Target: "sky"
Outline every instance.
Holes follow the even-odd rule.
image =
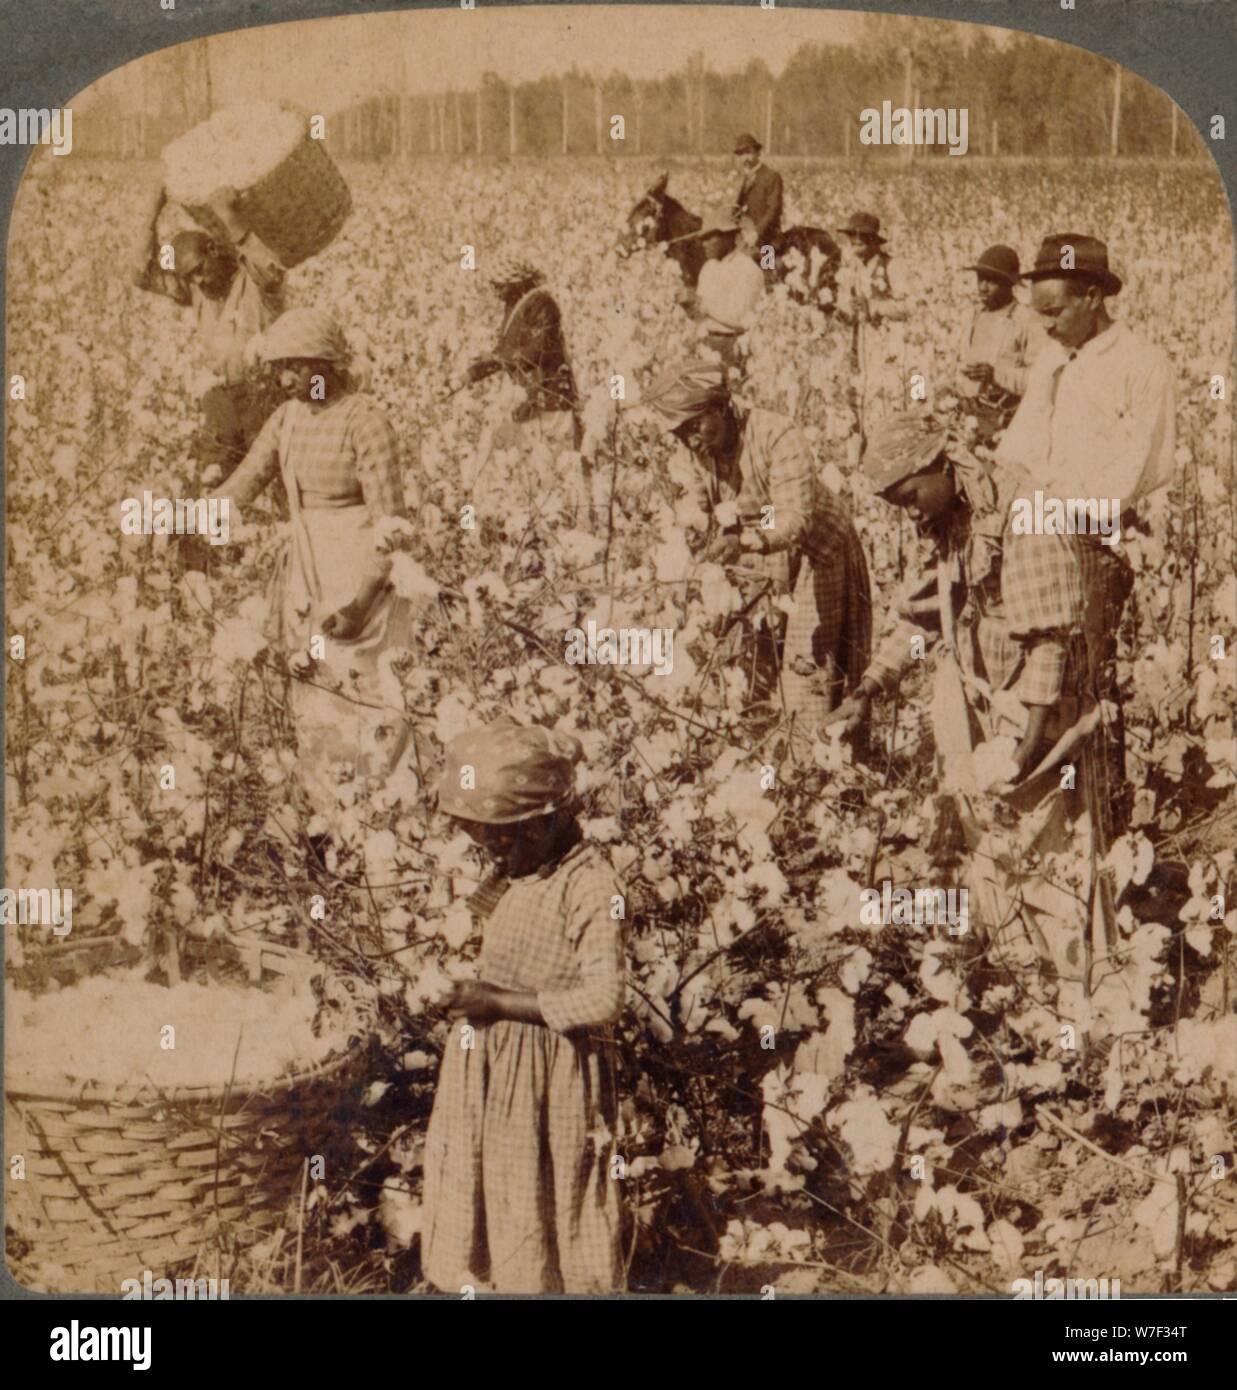
[[[495,8],[481,0],[476,9],[352,16],[271,26],[216,36],[207,41],[215,105],[255,98],[287,100],[310,111],[332,112],[376,91],[440,92],[451,87],[473,89],[485,71],[505,79],[528,80],[576,66],[586,71],[653,78],[678,69],[698,50],[715,72],[740,68],[760,56],[776,75],[796,49],[805,42],[855,43],[862,33],[863,16],[838,11],[762,10],[759,5],[646,7],[609,5]],[[159,105],[140,60],[95,84],[131,103],[146,89],[146,100]]]

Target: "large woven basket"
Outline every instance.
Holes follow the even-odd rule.
[[[300,1185],[302,1165],[328,1142],[360,1051],[349,1049],[297,1074],[258,1084],[161,1089],[152,1085],[38,1084],[28,1089],[15,1077],[6,1095],[6,1148],[24,1156],[26,1180],[7,1184],[16,1230],[32,1241],[48,1292],[120,1292],[124,1279],[171,1276],[217,1242],[241,1250],[283,1219]]]
[[[321,141],[306,137],[272,170],[249,188],[237,191],[236,215],[279,259],[285,268],[291,268],[323,250],[338,234],[351,210],[351,195],[347,183]],[[225,241],[229,239],[225,229],[208,206],[192,205],[186,209],[208,232]]]

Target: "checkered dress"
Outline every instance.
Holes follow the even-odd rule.
[[[287,401],[269,418],[223,492],[244,509],[281,469],[290,507],[287,540],[271,581],[268,639],[287,656],[304,651],[320,632],[324,618],[353,602],[370,580],[385,580],[391,561],[374,547],[374,525],[384,517],[405,515],[395,431],[369,397],[350,393],[317,409],[303,401]],[[383,654],[408,647],[412,606],[387,586],[372,600],[360,630],[352,638],[330,637],[310,679],[293,681],[288,692],[298,743],[298,778],[318,814],[334,818],[348,792],[340,789],[339,764],[379,786],[392,774],[408,748],[411,730],[401,705],[393,704],[382,675]]]
[[[454,1291],[467,1282],[506,1292],[609,1292],[623,1287],[620,1233],[621,1180],[611,1173],[618,1113],[610,1025],[620,1013],[625,997],[624,924],[610,915],[619,886],[594,847],[581,844],[544,872],[511,880],[493,907],[494,892],[481,894],[492,911],[484,923],[479,975],[489,984],[537,993],[545,1025],[506,1020],[472,1026],[471,1047],[465,1022],[454,1024],[446,1045],[426,1144],[422,1262],[427,1278],[441,1290]]]
[[[280,467],[280,446],[288,413],[293,413],[289,447],[294,454],[302,507],[307,510],[331,509],[364,504],[374,525],[384,516],[405,516],[405,499],[399,464],[398,442],[394,429],[375,401],[365,395],[351,393],[318,408],[302,401],[287,401],[269,417],[242,464],[228,481],[227,494],[240,508],[246,506],[276,477]]]

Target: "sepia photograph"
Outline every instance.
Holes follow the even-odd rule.
[[[1234,470],[1234,239],[1216,148],[1226,116],[1200,126],[1160,85],[1079,44],[958,20],[767,6],[465,4],[269,23],[185,39],[176,24],[56,109],[0,109],[0,143],[29,146],[5,248],[5,1266],[21,1290],[138,1300],[545,1295],[1096,1300],[1237,1295],[1237,493]],[[103,1343],[74,1321],[52,1360],[104,1359]]]

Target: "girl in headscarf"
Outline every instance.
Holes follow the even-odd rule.
[[[256,356],[271,368],[287,398],[266,423],[228,484],[227,497],[244,509],[278,476],[282,478],[289,502],[288,542],[273,582],[270,637],[285,654],[295,677],[291,690],[300,779],[316,811],[328,816],[337,808],[338,768],[379,786],[394,769],[408,746],[411,731],[402,711],[383,699],[378,666],[385,651],[407,646],[410,612],[389,581],[390,559],[375,548],[375,529],[385,517],[404,518],[405,502],[395,430],[373,400],[352,390],[347,340],[334,317],[320,308],[299,308],[285,313],[255,342]]]
[[[769,583],[772,597],[790,593],[794,604],[787,626],[779,676],[785,713],[793,717],[792,737],[796,751],[804,751],[814,729],[857,683],[867,664],[871,645],[871,599],[866,559],[844,502],[818,481],[807,442],[790,418],[762,409],[741,407],[731,394],[727,373],[721,363],[704,361],[685,364],[655,386],[641,399],[688,448],[696,465],[697,500],[715,523],[704,557],[723,565],[757,569]]]
[[[504,719],[456,738],[447,750],[439,803],[498,866],[469,902],[482,928],[480,980],[457,984],[444,1004],[452,1019],[426,1142],[421,1261],[427,1278],[445,1292],[481,1283],[501,1292],[610,1292],[622,1287],[615,1067],[611,1029],[625,1000],[624,909],[620,887],[596,849],[584,843],[574,811],[574,766],[583,751],[574,737]]]

